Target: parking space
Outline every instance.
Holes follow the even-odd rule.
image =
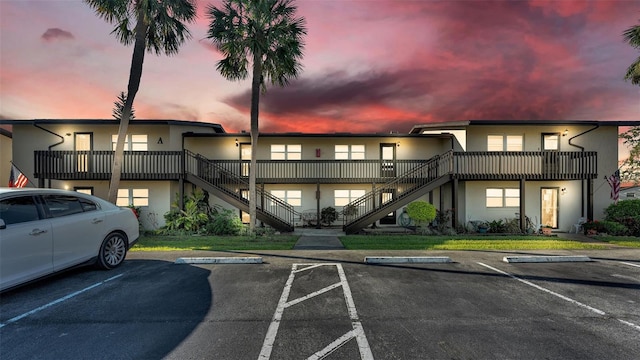
[[[510,264],[503,262],[504,252],[432,252],[427,255],[451,257],[451,263],[367,265],[364,257],[382,255],[374,252],[328,251],[265,252],[258,254],[237,253],[232,256],[263,256],[264,264],[231,265],[209,264],[175,265],[174,260],[186,254],[156,253],[132,253],[123,266],[113,271],[76,270],[0,295],[0,353],[3,358],[22,359],[97,358],[232,359],[321,358],[334,359],[440,359],[463,358],[486,359],[535,359],[544,358],[627,359],[640,352],[640,257],[636,250],[591,252],[587,254],[596,261],[584,263],[526,263]],[[393,255],[426,255],[420,252],[393,253]],[[32,344],[26,349],[19,344]]]

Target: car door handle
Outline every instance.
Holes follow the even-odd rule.
[[[37,229],[33,229],[29,234],[35,236],[42,234],[47,232],[47,230],[42,230],[35,228]]]
[[[91,223],[96,224],[100,223],[104,220],[96,218],[91,221],[93,222]]]

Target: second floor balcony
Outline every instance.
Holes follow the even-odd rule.
[[[537,152],[454,152],[452,156],[442,157],[449,163],[437,167],[437,172],[448,171],[452,177],[462,180],[565,180],[593,179],[597,177],[597,152]],[[265,183],[384,183],[427,163],[428,159],[423,160],[297,160],[293,161],[281,160],[257,160],[257,182]],[[36,178],[66,180],[106,180],[110,178],[114,151],[35,151],[34,156],[34,174]],[[195,155],[188,151],[133,151],[124,153],[122,172],[122,180],[179,180],[187,171],[193,171],[188,165],[188,158]],[[211,160],[228,173],[242,178],[249,176],[250,162],[237,160]]]

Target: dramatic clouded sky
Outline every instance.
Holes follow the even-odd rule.
[[[506,1],[298,0],[298,15],[306,18],[308,31],[301,77],[285,88],[271,88],[261,99],[261,132],[407,132],[415,124],[473,119],[640,120],[640,88],[622,80],[627,67],[640,55],[623,40],[621,34],[627,28],[640,23],[640,0],[551,1],[537,0]],[[127,87],[132,47],[123,47],[111,33],[113,26],[100,19],[80,0],[0,0],[0,119],[59,118],[110,118],[116,96]],[[232,83],[216,73],[216,63],[221,57],[205,39],[208,23],[205,13],[206,4],[220,5],[219,0],[198,0],[198,21],[189,27],[193,36],[175,57],[146,55],[141,86],[134,105],[137,118],[195,120],[222,124],[228,132],[249,129],[250,80]]]

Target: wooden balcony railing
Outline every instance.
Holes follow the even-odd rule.
[[[67,180],[110,180],[114,151],[34,151],[34,174],[36,178]],[[121,180],[179,180],[182,170],[181,160],[182,156],[182,151],[124,151]]]
[[[597,177],[597,153],[593,152],[454,152],[453,157],[452,177],[463,180],[513,180],[517,179],[534,180],[559,180],[592,179]],[[370,160],[283,160],[273,161],[260,159],[257,163],[257,178],[260,183],[385,183],[425,164],[429,160],[400,160],[392,161]],[[69,180],[104,180],[110,178],[113,155],[113,151],[34,151],[35,178]],[[183,170],[181,151],[135,151],[124,153],[122,180],[178,180]],[[227,160],[212,160],[222,169],[235,176],[247,177],[250,166],[249,161]]]
[[[592,179],[597,177],[597,152],[556,152],[546,151],[544,152],[455,152],[453,174],[455,178],[466,180],[475,179],[500,180],[518,179],[533,180],[555,180]]]

